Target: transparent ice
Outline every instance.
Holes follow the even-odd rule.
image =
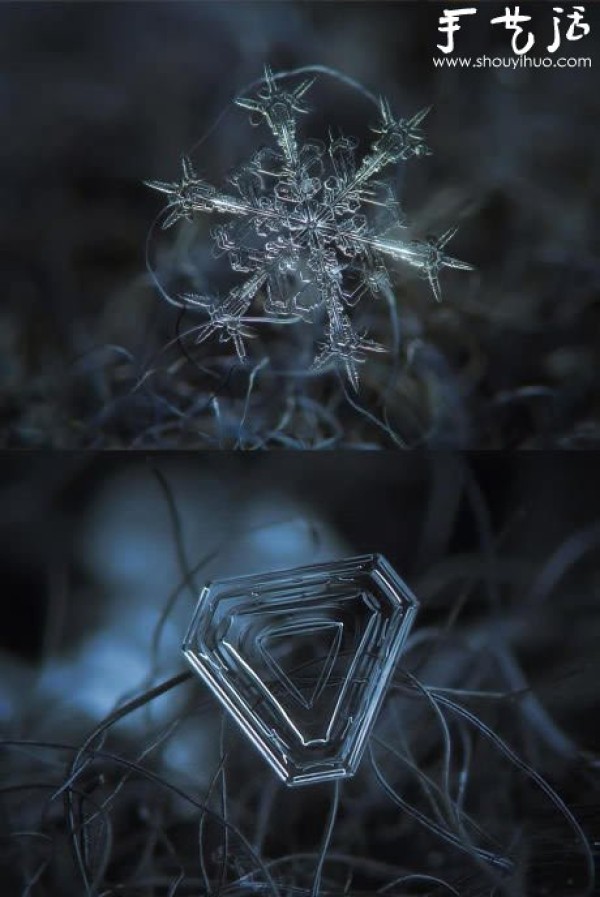
[[[213,582],[203,589],[182,648],[189,662],[284,782],[295,785],[352,776],[356,770],[416,612],[417,601],[386,560],[380,555],[367,555],[335,562]]]
[[[321,370],[335,366],[343,372],[356,390],[359,384],[358,367],[368,354],[387,350],[354,326],[349,312],[366,295],[374,297],[391,289],[387,263],[409,265],[429,280],[436,301],[441,299],[438,272],[445,267],[471,270],[471,266],[448,255],[443,250],[456,231],[453,227],[438,238],[421,241],[404,239],[398,234],[405,226],[392,187],[382,176],[410,158],[429,154],[420,126],[429,109],[423,109],[409,119],[396,118],[385,98],[379,100],[379,118],[369,150],[360,162],[357,158],[358,141],[351,137],[330,135],[327,143],[312,139],[300,142],[297,132],[298,116],[308,112],[305,98],[315,78],[287,87],[267,67],[262,87],[255,96],[236,98],[236,104],[249,111],[251,124],[267,123],[276,145],[258,150],[229,177],[228,188],[217,188],[198,176],[188,158],[182,159],[182,176],[178,182],[150,181],[147,185],[169,196],[164,228],[197,213],[211,213],[223,220],[211,230],[216,252],[227,255],[231,268],[243,277],[225,296],[188,293],[180,297],[183,306],[203,310],[209,320],[194,329],[196,344],[218,335],[221,342],[231,342],[241,362],[247,361],[246,339],[255,335],[249,323],[315,321],[323,326],[312,369]]]

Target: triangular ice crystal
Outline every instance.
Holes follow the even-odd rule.
[[[368,555],[330,563],[216,582],[204,587],[182,648],[189,662],[277,773],[288,784],[293,785],[351,776],[356,770],[416,612],[418,602],[382,556]]]

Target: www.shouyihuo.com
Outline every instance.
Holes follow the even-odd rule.
[[[465,57],[457,56],[433,57],[434,66],[440,68],[506,68],[510,69],[527,68],[591,68],[592,62],[591,57],[533,57],[524,55],[504,57],[492,57],[484,55],[476,57]]]

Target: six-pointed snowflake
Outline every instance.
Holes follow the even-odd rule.
[[[380,177],[382,172],[412,157],[429,154],[420,126],[429,109],[422,110],[409,119],[395,119],[386,100],[379,100],[380,118],[369,151],[359,164],[356,159],[357,141],[346,136],[330,137],[327,144],[313,139],[300,143],[297,136],[297,116],[308,111],[304,98],[314,79],[287,90],[267,68],[263,86],[255,97],[238,97],[237,105],[250,111],[253,125],[265,120],[276,142],[276,148],[261,148],[229,178],[229,189],[218,189],[197,176],[188,158],[183,159],[182,179],[177,183],[147,182],[149,186],[169,195],[165,228],[198,212],[213,213],[224,220],[212,229],[216,252],[226,254],[232,269],[246,277],[224,297],[186,293],[181,299],[187,306],[204,309],[208,322],[195,329],[197,344],[218,333],[221,341],[232,342],[242,363],[247,357],[244,339],[254,335],[247,323],[253,304],[260,304],[266,320],[310,321],[322,324],[323,338],[312,366],[319,371],[334,364],[344,371],[354,388],[358,388],[358,365],[364,361],[367,353],[385,351],[383,347],[355,329],[348,312],[365,294],[376,295],[390,281],[385,261],[407,264],[427,277],[438,302],[441,297],[438,274],[443,266],[471,270],[469,265],[445,254],[444,248],[455,232],[453,228],[436,240],[408,241],[397,236],[404,225],[390,184]]]

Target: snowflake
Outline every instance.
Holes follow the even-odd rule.
[[[229,188],[220,190],[196,175],[189,158],[182,158],[182,179],[174,183],[151,181],[147,185],[168,195],[168,214],[162,226],[166,229],[182,218],[192,219],[194,213],[212,213],[226,220],[211,231],[217,253],[226,254],[232,269],[246,277],[223,297],[188,293],[181,297],[184,305],[205,310],[209,320],[195,330],[197,344],[217,334],[222,342],[232,342],[241,362],[248,360],[244,340],[255,335],[248,325],[252,305],[262,304],[262,320],[321,322],[323,335],[312,368],[320,371],[334,364],[346,374],[354,389],[358,389],[358,367],[370,352],[383,352],[385,348],[354,328],[349,311],[367,294],[374,296],[391,285],[386,262],[407,264],[429,280],[436,301],[441,299],[438,272],[445,267],[471,270],[472,266],[445,254],[444,248],[455,232],[455,227],[438,238],[421,241],[400,239],[397,232],[405,226],[390,184],[380,178],[381,172],[409,159],[430,154],[419,126],[430,109],[423,109],[407,120],[395,118],[386,99],[379,99],[379,119],[368,154],[357,164],[357,139],[330,135],[327,144],[317,140],[298,141],[297,117],[309,111],[304,98],[315,79],[305,81],[286,90],[267,67],[263,87],[255,97],[238,97],[235,104],[251,112],[251,124],[266,122],[278,147],[261,148],[229,178]]]

